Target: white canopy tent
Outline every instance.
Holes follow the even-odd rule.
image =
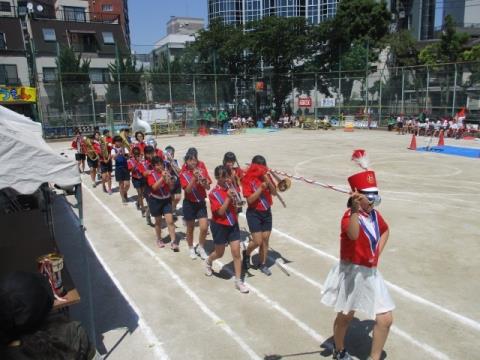
[[[89,330],[93,340],[95,340],[95,335],[93,319],[93,312],[91,298],[91,289],[88,260],[86,255],[87,251],[83,222],[82,192],[80,172],[75,161],[55,153],[43,139],[41,125],[24,116],[0,105],[0,191],[10,188],[23,195],[32,194],[40,188],[44,183],[53,183],[63,188],[74,188],[78,204],[79,220],[79,238],[83,252],[85,267],[84,272],[87,277],[87,290],[84,299],[88,302],[90,310],[90,319]]]

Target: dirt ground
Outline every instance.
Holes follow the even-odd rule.
[[[322,285],[330,268],[339,260],[339,223],[348,199],[344,194],[296,180],[284,197],[287,209],[275,201],[273,212],[274,230],[272,234],[269,262],[273,275],[268,277],[252,269],[245,279],[251,293],[244,295],[234,289],[231,259],[228,248],[222,261],[214,264],[215,276],[206,278],[201,258],[192,261],[188,256],[182,217],[176,222],[181,251],[177,253],[156,247],[153,227],[148,227],[133,204],[122,206],[118,193],[110,195],[103,193],[101,187],[93,188],[87,175],[83,175],[84,185],[85,223],[95,262],[92,277],[96,276],[94,296],[101,299],[102,309],[95,309],[95,319],[109,325],[96,329],[103,337],[102,352],[109,351],[109,359],[249,359],[313,359],[331,356],[330,345],[334,312],[320,303]],[[480,352],[480,310],[478,299],[480,295],[480,252],[479,195],[480,159],[476,159],[407,150],[411,136],[379,131],[319,131],[285,130],[276,132],[257,132],[231,136],[181,137],[158,137],[159,147],[174,145],[178,159],[183,156],[187,148],[195,146],[211,173],[226,151],[234,151],[242,165],[259,153],[266,157],[269,167],[334,185],[347,187],[347,177],[361,170],[349,160],[353,149],[366,149],[377,176],[382,199],[379,209],[390,226],[390,238],[379,265],[395,303],[394,324],[384,350],[388,359],[474,359]],[[362,360],[368,357],[373,323],[358,313],[347,335],[347,350]],[[136,325],[133,331],[125,332],[117,320],[131,313]],[[480,148],[480,142],[446,139],[446,144]],[[50,144],[57,151],[73,155],[67,142]],[[247,230],[246,219],[241,217],[241,228]],[[417,144],[422,146],[425,139],[419,137]],[[206,242],[212,248],[211,234]],[[98,278],[98,270],[107,275]],[[281,269],[275,262],[285,262]]]

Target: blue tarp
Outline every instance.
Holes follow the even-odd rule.
[[[480,148],[468,148],[452,146],[445,146],[434,146],[429,148],[425,147],[417,148],[417,151],[429,152],[433,152],[443,154],[459,156],[474,158],[480,158]]]

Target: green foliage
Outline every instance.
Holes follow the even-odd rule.
[[[136,60],[130,56],[118,56],[118,60],[116,62],[109,65],[110,80],[107,85],[106,99],[107,103],[116,105],[120,103],[119,90],[118,84],[120,79],[120,84],[122,100],[123,103],[144,103],[146,98],[143,82],[143,66],[139,69],[136,68]]]
[[[63,99],[66,111],[76,113],[78,105],[88,103],[91,97],[90,80],[89,74],[90,64],[90,60],[81,60],[81,54],[76,55],[72,48],[68,47],[61,47],[56,60],[57,71],[59,72],[59,81],[60,79],[63,87],[57,86],[55,89],[54,99],[53,100],[55,107],[61,111],[63,110],[62,99],[62,90],[63,92]]]
[[[452,63],[463,59],[463,51],[464,45],[469,41],[469,35],[465,33],[460,33],[456,32],[454,20],[449,14],[445,18],[444,28],[439,42],[427,46],[419,52],[419,59],[422,64],[429,65],[433,65],[443,63]]]
[[[250,29],[247,35],[249,48],[258,66],[262,61],[268,69],[268,73],[271,83],[271,89],[273,93],[273,102],[277,116],[280,116],[282,112],[282,106],[287,96],[291,92],[292,86],[291,81],[284,76],[298,72],[304,71],[303,61],[310,56],[311,47],[311,28],[304,18],[289,18],[270,16],[248,24]]]
[[[411,66],[418,65],[418,51],[416,46],[416,42],[409,30],[404,30],[392,33],[385,37],[383,41],[384,48],[388,48],[389,52],[388,64],[393,67],[404,66]]]

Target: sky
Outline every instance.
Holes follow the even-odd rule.
[[[130,25],[132,49],[138,53],[148,53],[151,49],[154,43],[166,35],[166,24],[171,16],[202,17],[207,23],[207,0],[128,0]]]

